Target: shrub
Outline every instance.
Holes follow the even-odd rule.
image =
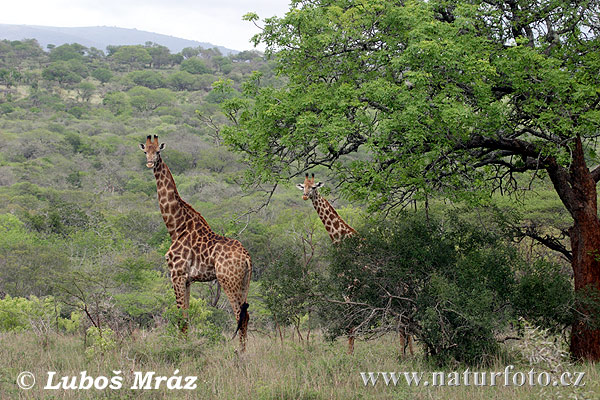
[[[86,356],[90,359],[100,355],[104,355],[104,353],[115,348],[116,344],[114,331],[109,328],[99,328],[92,326],[87,329],[86,334],[88,346],[85,351]]]
[[[329,275],[321,292],[328,293],[330,298],[322,303],[321,312],[328,323],[329,333],[333,337],[347,333],[352,327],[359,334],[370,336],[397,330],[414,335],[425,347],[426,354],[439,364],[457,361],[469,364],[489,363],[498,356],[499,348],[496,336],[507,330],[521,316],[546,325],[563,325],[568,322],[572,296],[567,276],[559,274],[545,280],[541,278],[551,271],[556,272],[556,267],[540,262],[527,266],[519,257],[516,250],[499,233],[462,221],[456,215],[442,222],[414,215],[391,222],[374,221],[361,231],[361,238],[351,238],[332,248]]]
[[[38,298],[32,295],[29,299],[21,297],[12,297],[8,295],[5,298],[0,300],[0,331],[22,331],[28,329],[34,325],[38,327],[41,323],[47,327],[58,317],[61,308],[56,304],[53,297],[49,296],[44,298]]]
[[[222,341],[224,339],[219,328],[208,320],[213,312],[202,298],[190,298],[188,312],[187,322],[191,331],[201,337],[208,339],[209,342],[214,343]],[[167,321],[167,333],[173,336],[179,335],[181,326],[185,322],[182,310],[177,307],[174,300],[166,310],[163,315]]]

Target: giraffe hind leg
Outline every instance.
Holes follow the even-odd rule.
[[[222,269],[218,268],[217,271],[217,278],[223,290],[226,294],[228,298],[237,322],[237,328],[232,339],[237,335],[239,330],[241,352],[245,351],[246,338],[249,315],[247,311],[248,305],[245,300],[247,296],[250,274],[250,272],[246,269],[234,278],[229,277],[226,275],[219,272]]]

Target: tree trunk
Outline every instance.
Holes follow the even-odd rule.
[[[577,360],[600,361],[600,330],[594,328],[598,315],[593,311],[598,309],[598,305],[590,306],[592,298],[588,295],[600,293],[600,221],[598,217],[596,181],[586,164],[581,138],[575,136],[571,150],[572,160],[569,169],[559,166],[555,159],[548,157],[548,165],[546,169],[561,200],[573,218],[574,224],[569,231],[571,243],[572,263],[576,301],[576,317],[572,327],[570,349],[572,358]]]
[[[574,276],[574,284],[576,299],[576,319],[572,327],[570,348],[571,356],[576,360],[600,361],[600,330],[589,325],[590,319],[593,325],[598,317],[592,310],[598,307],[586,305],[581,299],[593,299],[588,295],[600,293],[600,221],[598,218],[596,183],[585,162],[583,149],[580,138],[576,138],[570,170],[570,180],[572,195],[569,210],[574,219],[574,225],[570,230],[572,257],[572,265]]]
[[[571,243],[573,256],[572,263],[577,304],[577,318],[572,327],[570,348],[571,356],[575,359],[580,359],[592,361],[600,361],[600,329],[591,329],[588,324],[588,320],[600,317],[592,314],[591,310],[579,301],[579,296],[587,297],[594,291],[600,291],[600,223],[597,216],[589,216],[586,220],[578,221],[570,230]]]

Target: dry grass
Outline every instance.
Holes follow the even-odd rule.
[[[34,334],[26,333],[0,333],[0,399],[24,398],[47,399],[77,399],[96,398],[125,399],[147,398],[234,399],[505,399],[537,399],[541,398],[588,399],[600,399],[600,367],[589,364],[567,366],[567,371],[585,371],[585,387],[505,387],[501,385],[493,387],[419,387],[409,386],[403,381],[396,386],[387,386],[381,381],[375,386],[365,386],[359,373],[363,371],[411,371],[424,372],[424,379],[437,368],[426,363],[421,356],[400,357],[398,340],[393,337],[385,337],[373,342],[358,342],[354,356],[345,355],[344,342],[328,343],[318,337],[308,346],[289,341],[282,344],[277,340],[260,335],[250,336],[247,353],[240,356],[236,351],[237,341],[212,345],[194,340],[171,339],[160,332],[141,333],[127,338],[103,355],[85,357],[82,337],[53,335],[45,345]],[[106,376],[110,379],[115,371],[122,371],[123,387],[118,390],[44,390],[48,371],[57,371],[57,376],[78,376],[84,369],[91,377]],[[197,389],[190,391],[160,389],[156,390],[131,390],[134,371],[156,371],[157,375],[171,376],[177,368],[182,376],[198,376]],[[14,383],[20,371],[31,371],[38,380],[34,388],[24,391]],[[505,364],[499,361],[495,367],[474,369],[478,371],[504,371]],[[515,371],[528,372],[532,367],[526,364],[515,365]],[[456,367],[457,371],[462,375],[466,367]]]

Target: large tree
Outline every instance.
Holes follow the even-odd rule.
[[[234,124],[223,130],[227,143],[244,153],[253,166],[253,177],[260,181],[278,181],[318,165],[330,166],[350,196],[366,198],[374,207],[394,207],[423,193],[472,194],[488,189],[511,187],[520,173],[539,178],[548,177],[574,223],[568,231],[570,249],[562,247],[559,241],[538,237],[571,260],[576,292],[589,298],[600,291],[600,224],[597,211],[597,184],[600,174],[595,153],[595,139],[600,133],[600,1],[538,0],[532,1],[510,0],[460,1],[308,0],[294,1],[285,17],[265,19],[262,32],[253,39],[263,44],[288,82],[282,87],[261,87],[259,75],[245,86],[246,99],[231,99],[224,104]],[[571,354],[577,358],[600,360],[600,331],[594,322],[591,302],[580,302],[571,337]],[[247,14],[248,20],[258,20],[256,14]]]

